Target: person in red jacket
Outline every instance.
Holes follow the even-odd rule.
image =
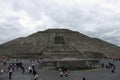
[[[66,78],[68,75],[68,69],[65,69],[64,72]]]

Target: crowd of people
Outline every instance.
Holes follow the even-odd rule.
[[[67,68],[61,67],[63,68],[59,68],[59,71],[60,77],[63,77],[63,75],[66,77],[68,77],[69,72],[68,69],[69,68]]]
[[[24,67],[22,62],[19,62],[17,59],[16,62],[13,63],[12,61],[12,63],[8,61],[4,60],[3,63],[3,68],[5,68],[0,70],[0,74],[7,73],[8,75],[9,80],[13,79],[12,78],[13,72],[15,71],[19,71],[20,72],[19,68],[20,69],[21,69],[24,76],[25,71],[25,67]],[[35,69],[35,67],[34,63],[31,62],[31,64],[28,68],[28,70],[29,74],[33,74],[33,78],[34,80],[38,80],[38,75]],[[6,68],[8,69],[5,69]]]
[[[15,71],[22,73],[23,75],[28,72],[30,76],[33,76],[33,80],[38,80],[39,78],[37,71],[36,72],[34,61],[31,60],[30,63],[31,63],[28,67],[28,69],[26,73],[26,69],[21,61],[20,63],[18,59],[17,58],[16,62],[10,62],[5,60],[4,62],[3,60],[3,67],[6,67],[7,69],[8,70],[1,69],[0,73],[1,71],[1,74],[5,72],[9,75],[8,76],[9,80],[13,80],[12,79],[14,75],[13,72],[14,74],[14,70]],[[62,67],[60,68],[59,69],[59,73],[60,77],[68,77],[69,76],[69,72],[68,68]],[[86,80],[84,76],[83,79],[84,80]],[[21,71],[22,71],[23,72],[21,72]]]
[[[59,73],[60,77],[68,77],[69,76],[69,72],[68,68],[62,67],[60,68],[59,69]],[[84,76],[82,80],[86,80],[86,78]]]
[[[14,72],[15,71],[21,72],[24,76],[24,73],[27,73],[28,72],[30,76],[33,76],[33,80],[38,80],[39,78],[38,74],[36,70],[36,68],[34,62],[35,61],[30,61],[30,63],[28,67],[28,69],[26,72],[26,68],[25,68],[23,63],[18,60],[15,61],[17,62],[11,62],[4,60],[3,63],[3,67],[6,67],[8,69],[6,70],[2,69],[0,70],[0,74],[3,74],[5,71],[8,75],[9,80],[11,80]],[[115,73],[116,69],[116,67],[114,63],[115,62],[120,61],[120,58],[114,58],[112,61],[104,62],[101,63],[101,67],[105,69],[108,69],[112,72],[110,73]],[[68,68],[62,67],[58,69],[59,73],[59,76],[62,77],[69,77],[69,75],[70,73]],[[82,80],[86,80],[85,76],[84,78],[83,76]],[[41,64],[43,62],[39,61],[37,62]]]
[[[104,68],[108,69],[112,72],[110,73],[115,73],[116,69],[116,67],[114,63],[115,62],[116,62],[120,61],[120,58],[113,58],[112,61],[105,63],[101,63],[101,67]]]
[[[117,58],[113,58],[113,62],[116,61],[120,61],[120,57],[115,57]]]

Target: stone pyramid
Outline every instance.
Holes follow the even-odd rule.
[[[44,31],[40,31],[36,33],[30,35],[26,37],[17,38],[17,39],[10,41],[6,43],[0,45],[0,54],[1,56],[18,57],[28,57],[28,58],[32,57],[36,57],[41,58],[41,57],[46,58],[51,58],[56,59],[66,58],[66,56],[70,57],[71,58],[93,58],[110,57],[119,56],[120,54],[120,47],[117,46],[102,40],[96,38],[92,38],[80,33],[79,32],[66,29],[48,29]]]

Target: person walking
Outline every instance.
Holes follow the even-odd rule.
[[[68,75],[68,70],[67,68],[64,72],[66,78]]]
[[[82,80],[86,80],[84,76]]]
[[[5,60],[3,63],[4,68],[6,66],[7,62]]]
[[[60,77],[64,76],[63,75],[63,71],[60,71]]]
[[[9,69],[9,79],[11,80],[12,76],[13,68],[11,66]]]
[[[34,76],[34,80],[38,80],[38,75],[37,72]]]
[[[16,63],[16,68],[18,72],[19,64],[20,63]]]
[[[25,69],[22,65],[21,68],[23,71],[23,75],[25,73]]]
[[[0,73],[3,74],[4,70],[2,69],[1,68]]]
[[[29,66],[29,74],[33,73],[31,72],[33,71],[31,66]]]

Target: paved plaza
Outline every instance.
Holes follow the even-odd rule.
[[[116,69],[115,73],[111,73],[111,69],[101,68],[93,70],[81,70],[73,71],[69,71],[69,76],[67,77],[60,77],[59,72],[60,71],[50,70],[49,70],[45,68],[41,68],[38,62],[34,62],[35,66],[35,68],[39,76],[39,80],[82,80],[83,76],[84,78],[85,76],[86,80],[120,80],[120,61],[115,61],[113,62],[113,60],[103,60],[100,62],[104,63],[102,62],[106,63],[110,62],[115,63],[114,64],[116,68]],[[25,68],[26,69],[24,74],[23,75],[22,70],[19,69],[17,72],[16,68],[12,75],[12,80],[34,80],[33,77],[34,77],[33,75],[28,73],[28,66],[32,64],[31,63],[29,60],[25,60],[21,62],[23,63],[23,65]],[[4,72],[3,74],[0,74],[0,80],[9,80],[8,77],[8,72]],[[1,62],[0,64],[0,68],[3,68],[3,64]],[[6,68],[8,67],[4,68],[4,69],[8,69]]]

